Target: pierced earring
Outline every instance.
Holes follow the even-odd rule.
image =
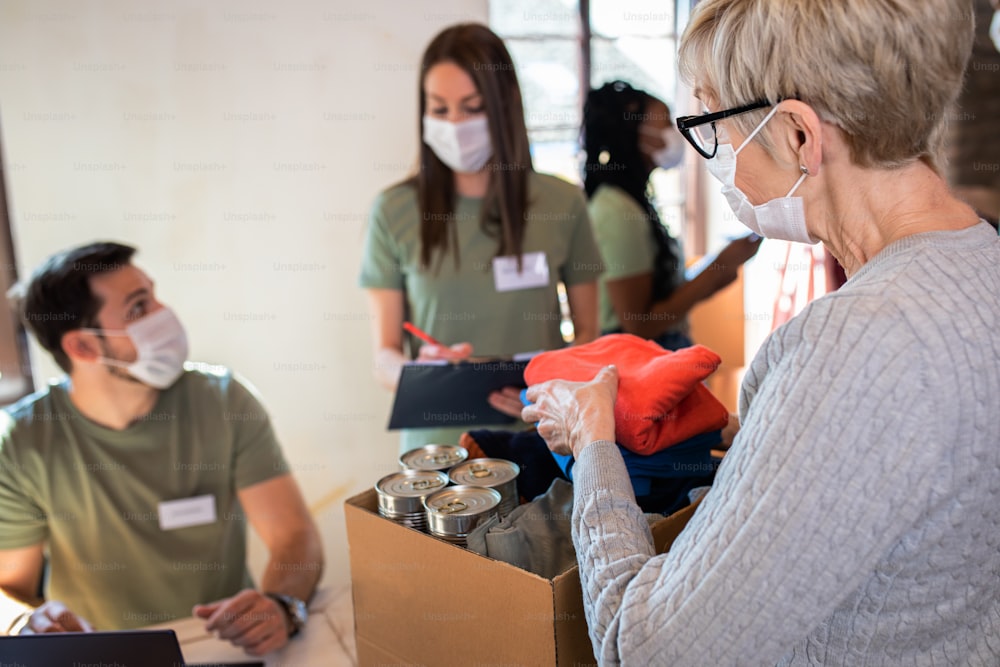
[[[807,167],[803,165],[800,165],[800,171],[805,175],[809,175],[809,171]]]

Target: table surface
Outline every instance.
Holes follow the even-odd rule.
[[[152,629],[173,629],[177,635],[185,661],[192,663],[233,662],[263,660],[268,667],[305,667],[316,665],[335,667],[354,667],[356,663],[356,651],[354,638],[353,609],[350,588],[333,590],[320,588],[309,605],[310,615],[307,624],[298,635],[280,650],[259,658],[247,655],[243,650],[205,631],[203,620],[190,617],[152,626]]]

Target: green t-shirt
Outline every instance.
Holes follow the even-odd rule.
[[[363,287],[403,290],[408,318],[417,326],[444,343],[471,342],[476,356],[509,356],[517,353],[554,349],[565,345],[560,332],[561,314],[556,286],[560,281],[569,286],[597,280],[601,267],[583,195],[579,188],[553,176],[531,172],[523,253],[544,252],[549,269],[549,280],[546,286],[501,292],[495,289],[492,262],[500,243],[480,228],[480,198],[457,197],[455,219],[460,266],[456,268],[453,251],[440,263],[438,270],[420,268],[420,214],[415,187],[406,184],[394,187],[378,195],[372,210],[362,261],[360,283]],[[403,431],[402,452],[427,443],[455,444],[465,428],[432,428]],[[518,423],[497,428],[520,428],[526,425]]]
[[[192,605],[227,597],[252,584],[245,561],[245,519],[235,492],[289,471],[266,414],[257,397],[225,368],[191,364],[180,379],[160,394],[152,412],[122,432],[105,428],[84,417],[69,400],[66,378],[0,412],[0,550],[45,543],[49,561],[45,598],[59,600],[103,630],[134,628],[190,615]],[[161,531],[158,513],[160,502],[213,495],[217,520],[203,525]]]
[[[608,293],[606,282],[654,272],[657,248],[651,233],[646,213],[640,205],[622,189],[613,185],[601,184],[587,203],[596,239],[603,261],[604,270],[599,283],[599,311],[601,332],[618,331],[622,326]],[[681,259],[675,281],[679,284],[683,282],[683,260]],[[678,323],[677,330],[686,330],[686,319]],[[677,245],[673,251],[679,255],[681,249]]]
[[[606,282],[653,272],[656,248],[651,237],[645,211],[624,191],[614,186],[600,185],[587,203],[594,230],[595,237],[603,260],[604,270],[599,283],[599,309],[601,331],[620,329],[621,325],[608,294]]]

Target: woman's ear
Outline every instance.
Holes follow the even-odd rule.
[[[784,100],[779,105],[779,113],[788,121],[782,125],[783,134],[772,135],[772,140],[781,154],[788,154],[790,159],[795,159],[800,167],[805,167],[810,175],[815,175],[819,172],[822,161],[822,122],[819,116],[811,106],[799,100]]]

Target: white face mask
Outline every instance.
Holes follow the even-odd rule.
[[[465,173],[477,172],[482,169],[493,153],[489,132],[488,120],[486,115],[456,123],[454,123],[424,115],[423,120],[423,140],[432,150],[438,158],[454,171]]]
[[[803,202],[802,197],[791,197],[806,177],[807,173],[803,173],[784,197],[770,200],[759,206],[754,206],[747,197],[735,184],[736,156],[764,126],[777,111],[775,106],[762,121],[734,152],[731,143],[718,143],[716,156],[707,162],[708,171],[723,184],[722,193],[739,220],[755,233],[766,238],[791,241],[808,244],[818,243],[818,239],[811,236],[806,227]]]
[[[997,50],[1000,51],[1000,8],[994,14],[990,25],[989,34]]]
[[[684,144],[686,143],[679,131],[671,125],[666,128],[662,131],[661,138],[666,143],[664,147],[655,151],[651,155],[651,159],[656,166],[662,169],[670,169],[676,167],[683,161],[684,155]]]
[[[98,359],[104,364],[125,369],[131,375],[145,384],[158,389],[166,389],[174,383],[183,372],[183,366],[188,354],[188,342],[184,328],[172,310],[166,307],[142,318],[128,326],[123,330],[84,329],[82,330],[107,335],[117,335],[128,336],[136,347],[137,357],[135,361],[130,363],[104,357]]]

